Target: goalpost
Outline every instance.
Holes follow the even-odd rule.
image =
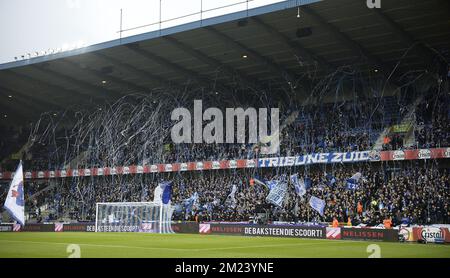
[[[154,202],[113,202],[109,203],[96,203],[96,209],[95,232],[136,232],[159,233],[174,233],[171,226],[171,220],[174,209],[172,206]]]

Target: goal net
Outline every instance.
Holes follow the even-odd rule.
[[[174,233],[171,226],[171,220],[174,209],[172,206],[153,202],[120,202],[116,203],[96,203],[96,213],[95,232],[136,232],[159,233]]]

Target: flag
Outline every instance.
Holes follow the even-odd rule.
[[[256,184],[262,185],[267,187],[266,182],[265,180],[261,179],[258,178],[260,177],[254,177],[253,180]]]
[[[190,214],[194,206],[198,206],[198,193],[196,192],[192,194],[191,197],[187,198],[188,199],[183,200],[183,205],[184,205],[186,209],[186,213]]]
[[[154,191],[154,202],[160,204],[170,204],[171,195],[172,193],[171,186],[171,182],[166,182],[168,181],[164,182],[160,182]]]
[[[315,210],[322,216],[323,216],[324,212],[325,205],[325,201],[321,199],[314,196],[311,196],[310,200],[309,201],[310,206]]]
[[[307,177],[304,178],[305,189],[308,190],[310,187],[311,189],[312,183],[312,182],[311,178]]]
[[[294,185],[295,191],[300,197],[301,197],[306,194],[306,189],[304,180],[300,181],[299,182],[298,175],[299,174],[295,174],[290,176],[291,183]]]
[[[230,194],[227,197],[226,202],[228,202],[229,206],[233,208],[237,207],[236,206],[236,203],[235,194],[237,190],[237,187],[234,183],[232,189],[232,190]]]
[[[272,180],[268,181],[264,180],[261,180],[257,177],[253,178],[253,179],[256,184],[258,184],[262,185],[266,187],[270,190],[277,185],[279,181],[277,180]]]
[[[279,207],[282,207],[283,201],[287,192],[287,184],[284,182],[276,182],[278,183],[274,186],[273,186],[266,198],[266,201]]]
[[[266,185],[269,190],[271,190],[277,186],[278,186],[279,182],[278,180],[271,180],[267,182]]]
[[[25,223],[24,206],[25,205],[24,200],[24,184],[22,162],[20,162],[14,175],[8,192],[6,200],[4,204],[4,207],[14,219],[22,225],[26,224]]]
[[[360,172],[356,172],[351,178],[347,179],[347,189],[350,190],[354,190],[358,188],[359,186],[359,180],[361,177],[362,176]]]

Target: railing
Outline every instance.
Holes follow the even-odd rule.
[[[154,19],[150,23],[124,28],[124,24],[127,18],[126,10],[120,10],[120,28],[117,32],[120,39],[124,37],[130,36],[146,32],[156,31],[175,26],[196,21],[200,21],[200,25],[206,19],[235,12],[246,11],[255,8],[279,2],[283,2],[283,0],[227,0],[215,1],[215,6],[211,5],[212,1],[202,0],[190,1],[168,0],[160,0],[158,1],[153,1],[152,7],[152,11],[158,11],[156,14],[152,13],[150,17]],[[173,6],[179,6],[175,10]]]

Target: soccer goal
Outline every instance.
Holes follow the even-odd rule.
[[[174,233],[171,226],[171,220],[174,209],[172,206],[153,202],[118,202],[114,203],[96,203],[96,211],[95,232],[136,232],[159,233]]]

